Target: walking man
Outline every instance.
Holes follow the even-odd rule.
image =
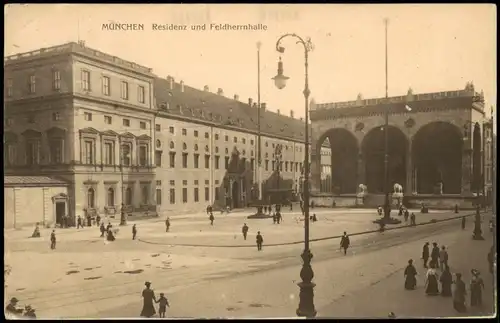
[[[134,224],[132,228],[132,235],[133,235],[132,239],[134,240],[136,239],[137,231],[136,224]]]
[[[170,221],[168,216],[165,222],[166,226],[166,232],[169,232],[170,225]]]
[[[259,230],[256,237],[257,248],[259,252],[260,251],[262,250],[263,238]]]
[[[210,223],[210,225],[213,226],[214,220],[213,212],[212,214],[211,212],[209,217]]]
[[[52,250],[55,250],[56,248],[56,239],[55,230],[52,230],[51,236],[50,238],[51,242],[51,246],[50,246]]]
[[[242,232],[244,239],[245,241],[247,237],[247,235],[249,228],[245,222],[242,228]]]
[[[438,248],[436,241],[435,243],[434,241],[433,246],[431,253],[431,258],[430,267],[433,268],[437,268],[440,253],[439,246]]]
[[[104,225],[104,222],[101,222],[100,227],[101,236],[99,237],[104,237],[104,233],[106,232],[106,229]]]
[[[82,221],[82,219],[80,215],[78,215],[77,220],[77,229],[81,228],[79,227],[83,228]]]
[[[426,242],[423,247],[422,256],[424,268],[428,268],[427,264],[429,257],[430,253],[429,246],[429,242]]]
[[[466,217],[464,216],[462,217],[461,226],[462,230],[465,230],[466,226]]]
[[[446,267],[448,264],[448,253],[446,250],[445,246],[442,246],[441,250],[439,254],[439,259],[441,272],[443,272]]]
[[[348,248],[350,244],[350,240],[346,232],[344,232],[344,234],[341,239],[340,244],[340,246],[343,250],[344,248],[344,255],[346,255],[347,251]]]

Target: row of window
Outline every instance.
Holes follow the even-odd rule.
[[[92,91],[91,76],[91,71],[83,69],[81,71],[81,86],[83,91]],[[101,82],[102,94],[106,96],[110,96],[112,90],[110,77],[106,76],[101,76]],[[59,70],[52,70],[52,89],[57,92],[61,87],[61,74]],[[129,100],[129,83],[122,80],[120,84],[120,97],[125,100]],[[28,92],[32,94],[36,93],[36,83],[37,79],[36,75],[33,74],[28,76]],[[137,89],[137,98],[139,103],[145,103],[145,87],[139,85]],[[12,97],[14,85],[13,79],[8,79],[6,83],[7,89],[7,97]]]
[[[24,150],[25,154],[25,165],[39,165],[41,160],[41,140],[38,138],[28,138],[25,142]],[[51,164],[58,164],[63,163],[63,146],[64,140],[59,138],[49,138],[49,158],[48,162]],[[17,164],[17,144],[15,143],[6,142],[4,149],[4,162],[6,166],[11,166]]]
[[[93,119],[93,114],[89,112],[84,112],[84,120],[87,121],[92,121]],[[113,120],[112,116],[104,115],[104,123],[110,125],[111,125]],[[127,118],[123,118],[122,121],[122,125],[126,127],[130,127],[131,123],[131,120]],[[139,121],[139,128],[142,129],[147,129],[147,123],[144,121]]]
[[[109,140],[103,140],[103,147],[102,164],[107,165],[115,165],[132,166],[133,147],[132,142],[125,142],[120,145],[120,160],[118,163],[115,159],[116,145],[115,141]],[[93,139],[87,138],[83,140],[82,155],[82,163],[87,164],[96,164],[97,162],[95,153],[96,147],[96,141]],[[136,148],[138,153],[138,166],[149,166],[149,145],[145,142],[139,142]]]

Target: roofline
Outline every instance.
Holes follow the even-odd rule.
[[[71,185],[68,183],[62,183],[58,184],[54,183],[42,183],[44,182],[38,183],[15,183],[17,184],[9,183],[5,183],[4,181],[4,187],[50,187],[68,187]]]

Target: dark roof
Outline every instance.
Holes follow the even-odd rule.
[[[62,180],[46,176],[14,176],[8,175],[4,177],[4,185],[52,185],[50,186],[58,185],[65,186],[69,184]]]
[[[206,91],[199,90],[184,84],[184,91],[181,91],[181,85],[174,82],[173,90],[170,90],[169,80],[160,78],[155,78],[154,87],[157,109],[171,115],[176,115],[191,119],[195,119],[206,122],[219,124],[225,126],[253,132],[258,131],[258,111],[256,107],[252,107],[247,103],[242,102]],[[266,135],[299,141],[304,141],[304,130],[305,125],[303,121],[273,112],[267,110],[261,110],[261,134]]]

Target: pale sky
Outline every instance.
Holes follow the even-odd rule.
[[[221,87],[228,98],[237,93],[244,103],[251,97],[257,101],[257,41],[262,42],[261,55],[261,102],[266,102],[269,109],[287,114],[293,109],[297,118],[304,115],[303,101],[304,67],[303,49],[291,39],[285,40],[283,44],[287,51],[282,56],[285,74],[291,78],[283,91],[276,89],[271,79],[276,73],[279,54],[275,49],[276,40],[284,33],[296,33],[305,38],[310,37],[315,47],[310,56],[309,67],[311,96],[318,103],[354,100],[360,92],[365,98],[383,97],[385,93],[384,32],[383,17],[389,18],[389,96],[404,95],[410,86],[417,93],[463,89],[467,81],[473,81],[477,91],[484,90],[487,116],[491,105],[496,105],[496,9],[492,4],[454,5],[326,5],[275,5],[254,4],[232,5],[153,4],[101,5],[69,5],[65,4],[29,5],[14,5],[5,6],[5,55],[34,50],[80,39],[86,41],[87,46],[152,68],[161,78],[171,74],[177,82],[182,80],[188,85],[201,89],[207,84],[214,93]],[[205,23],[266,24],[267,31],[188,31],[151,31],[152,23],[163,24],[201,24]],[[106,31],[100,26],[109,22],[145,24],[145,31]]]

